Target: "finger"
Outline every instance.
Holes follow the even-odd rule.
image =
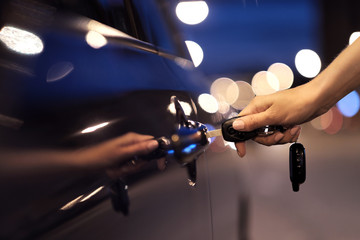
[[[166,169],[167,165],[167,161],[165,157],[163,158],[157,159],[157,166],[160,171],[164,171]]]
[[[150,135],[145,135],[132,132],[130,132],[126,133],[126,134],[119,137],[113,140],[119,145],[129,145],[148,140],[153,139],[154,137]]]
[[[299,137],[301,132],[301,128],[300,128],[293,138],[292,141],[293,142],[297,142],[297,141]]]
[[[253,139],[255,141],[261,144],[268,146],[279,144],[280,144],[281,140],[285,137],[285,134],[280,132],[277,132],[277,133],[267,136],[259,136]]]
[[[155,150],[158,146],[158,142],[155,140],[146,140],[148,141],[144,141],[136,143],[131,145],[119,147],[120,152],[119,153],[121,158],[126,159],[130,158],[134,156],[145,155],[150,153]]]
[[[265,112],[260,112],[262,113],[258,113],[241,117],[242,118],[239,118],[233,122],[233,127],[235,130],[242,131],[251,131],[264,126],[268,125],[272,125],[272,123],[268,117],[268,114]]]
[[[235,147],[236,145],[238,155],[242,158],[246,155],[246,146],[245,142],[237,142],[236,144],[235,142]]]

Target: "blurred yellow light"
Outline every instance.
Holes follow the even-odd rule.
[[[182,108],[186,116],[190,116],[192,111],[191,105],[188,103],[183,101],[179,101]],[[168,109],[171,113],[175,115],[176,114],[176,110],[175,105],[176,104],[172,103],[170,105],[169,103]]]
[[[188,40],[186,41],[185,42],[187,47],[193,62],[195,67],[198,67],[201,63],[203,61],[204,55],[203,51],[200,45],[195,42]]]
[[[273,93],[279,90],[279,81],[276,76],[272,73],[267,71],[261,71],[257,73],[256,73],[253,78],[251,83],[254,93],[259,96],[260,95],[265,95]]]
[[[290,67],[285,64],[281,63],[273,63],[268,69],[268,71],[274,74],[277,78],[279,82],[279,90],[282,90],[290,88],[292,85],[294,80],[294,76],[293,72]]]
[[[299,51],[296,55],[295,60],[295,65],[299,73],[303,76],[308,78],[312,78],[319,74],[319,73],[321,69],[321,62],[320,58],[317,53],[312,50],[308,49],[304,49]]]
[[[103,122],[105,123],[101,123],[87,128],[81,131],[81,133],[88,133],[93,132],[108,125],[110,123],[108,122]]]
[[[360,32],[353,32],[350,37],[349,40],[349,45],[351,45],[359,36],[360,38]]]
[[[19,53],[33,55],[38,54],[42,52],[44,47],[42,41],[38,36],[33,33],[23,30],[19,28],[9,26],[5,26],[1,29],[0,34],[0,40],[10,49]]]
[[[217,100],[211,95],[209,94],[203,93],[205,94],[201,94],[198,98],[198,102],[201,108],[205,111],[209,113],[213,113],[217,112],[219,108]]]
[[[244,81],[236,81],[235,84],[237,85],[238,93],[238,98],[230,105],[236,109],[241,110],[245,108],[255,96],[255,94],[250,84]]]
[[[93,48],[97,49],[102,47],[106,45],[107,43],[107,41],[105,37],[101,34],[97,32],[93,31],[89,31],[86,36],[86,42]]]
[[[209,11],[208,4],[204,1],[181,1],[183,2],[179,2],[177,6],[175,11],[177,16],[183,23],[187,24],[192,25],[200,23],[205,20],[208,15]]]

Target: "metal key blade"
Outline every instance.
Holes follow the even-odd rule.
[[[207,131],[205,134],[207,138],[210,138],[220,136],[222,136],[222,130],[220,129],[215,129],[217,130]]]

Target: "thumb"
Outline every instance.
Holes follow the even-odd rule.
[[[260,112],[262,113],[258,113],[240,117],[236,120],[233,123],[233,127],[235,130],[242,131],[251,131],[264,126],[271,124],[272,123],[267,122],[267,118],[265,112]]]

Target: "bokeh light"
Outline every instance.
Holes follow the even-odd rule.
[[[337,106],[340,112],[346,117],[352,117],[358,113],[360,106],[360,99],[358,93],[355,91],[353,91],[347,95],[339,101],[338,100]]]
[[[343,123],[343,117],[342,115],[336,107],[333,107],[326,113],[321,116],[321,121],[323,129],[325,132],[332,135],[337,133],[342,129]]]
[[[205,111],[209,113],[213,113],[217,112],[219,108],[217,100],[211,95],[209,94],[203,93],[205,94],[201,94],[198,98],[198,102],[201,108]]]
[[[294,80],[294,76],[293,72],[289,66],[285,64],[281,63],[274,63],[268,68],[268,72],[270,72],[274,74],[277,78],[279,82],[279,90],[282,90],[290,88],[292,85]]]
[[[307,78],[312,78],[318,75],[321,69],[321,62],[320,58],[317,53],[312,50],[308,49],[304,49],[299,51],[296,55],[295,60],[295,64],[296,68],[301,75]]]
[[[239,91],[238,86],[232,79],[224,77],[215,80],[212,84],[210,88],[210,92],[219,102],[219,100],[224,101],[229,104],[233,104],[237,99],[239,95]]]
[[[28,31],[23,30],[19,28],[8,26],[4,26],[0,31],[0,40],[10,49],[16,52],[23,54],[33,55],[38,54],[42,52],[44,47],[42,40],[36,35],[35,34]]]
[[[252,79],[251,85],[255,94],[259,96],[260,95],[265,95],[273,93],[279,90],[279,81],[276,76],[272,73],[267,71],[261,71],[257,73],[256,73]]]
[[[106,45],[107,43],[107,41],[105,37],[101,34],[95,31],[89,31],[86,36],[86,41],[90,47],[97,49],[102,47]]]
[[[360,38],[360,32],[353,32],[350,37],[349,40],[349,45],[351,45],[359,36]]]
[[[238,96],[236,100],[230,105],[236,109],[241,110],[245,108],[255,96],[255,94],[250,84],[244,81],[238,81],[234,82],[236,83],[238,91]]]
[[[177,6],[175,11],[177,16],[183,23],[191,25],[198,24],[205,20],[208,15],[209,11],[209,7],[205,1],[181,1],[183,2],[179,2]]]
[[[198,67],[201,63],[203,61],[204,55],[203,51],[200,45],[193,41],[188,40],[186,41],[185,42],[187,47],[193,62],[195,67]]]

